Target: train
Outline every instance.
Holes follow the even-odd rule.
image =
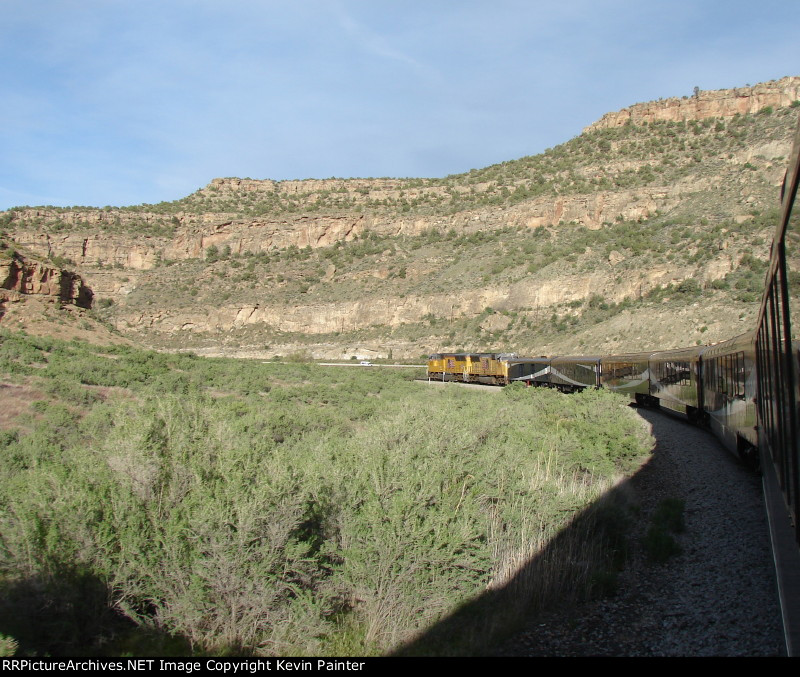
[[[512,353],[439,353],[428,356],[427,379],[503,386],[515,383],[554,388],[564,392],[574,392],[589,388],[603,388],[620,393],[639,405],[662,408],[693,423],[709,426],[725,446],[754,467],[759,463],[756,400],[756,332],[752,331],[722,343],[674,350],[650,351],[611,355],[601,355],[521,357]],[[794,353],[800,357],[800,346],[795,344]]]
[[[658,407],[698,425],[708,426],[724,446],[741,457],[747,464],[761,469],[788,656],[800,655],[800,343],[792,328],[791,313],[800,314],[800,205],[796,204],[800,169],[800,123],[799,119],[780,194],[780,217],[775,230],[756,328],[717,344],[667,350],[653,350],[611,355],[521,357],[512,353],[436,353],[428,357],[428,379],[507,386],[515,383],[555,388],[567,393],[590,388],[605,388],[625,395],[640,405]]]

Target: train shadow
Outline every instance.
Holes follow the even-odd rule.
[[[534,556],[527,560],[502,587],[488,590],[460,607],[393,652],[393,656],[476,656],[496,654],[503,643],[527,627],[534,626],[543,615],[558,612],[573,616],[580,613],[580,606],[591,600],[615,595],[617,591],[617,576],[637,555],[641,558],[645,528],[658,501],[657,494],[668,494],[671,488],[661,486],[663,479],[658,469],[661,464],[671,462],[663,450],[675,436],[675,418],[662,412],[637,407],[638,414],[646,421],[655,442],[649,458],[636,471],[578,514]],[[586,571],[586,562],[576,560],[577,546],[588,541],[596,542],[602,551],[593,571]],[[685,424],[690,429],[704,436],[707,432]],[[583,581],[578,585],[569,586],[571,579]],[[721,445],[717,445],[722,456],[727,455]],[[731,463],[739,462],[728,455]],[[716,441],[708,431],[709,440]]]
[[[192,655],[191,645],[184,638],[167,635],[155,629],[138,626],[115,609],[113,605],[111,592],[100,578],[69,565],[54,563],[48,574],[40,574],[0,583],[0,655],[35,656],[183,656]]]

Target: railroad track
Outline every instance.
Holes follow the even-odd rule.
[[[793,332],[790,314],[800,314],[800,215],[800,204],[795,205],[800,179],[800,128],[798,124],[781,193],[781,215],[774,235],[757,326],[746,333],[715,345],[614,355],[539,357],[522,358],[512,354],[480,353],[437,353],[430,356],[427,372],[437,380],[446,378],[499,383],[518,381],[570,391],[602,386],[628,395],[641,404],[653,404],[676,412],[694,423],[708,424],[727,449],[764,469],[763,491],[767,512],[788,656],[800,655],[800,339],[800,334]]]

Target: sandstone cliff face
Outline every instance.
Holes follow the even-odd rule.
[[[416,236],[431,228],[441,232],[452,230],[467,234],[498,226],[555,227],[563,223],[571,223],[596,229],[619,218],[633,220],[647,218],[657,211],[665,211],[675,206],[684,192],[698,190],[697,183],[691,185],[602,192],[586,195],[574,195],[538,198],[509,208],[492,207],[470,210],[447,216],[403,217],[360,214],[226,220],[215,224],[181,226],[172,237],[137,237],[98,234],[90,229],[68,233],[22,230],[12,231],[15,242],[39,255],[64,257],[83,267],[115,266],[133,270],[150,270],[161,260],[180,260],[204,258],[209,247],[230,247],[232,254],[265,252],[290,246],[318,248],[352,240],[368,230],[381,235],[396,236],[401,235]]]
[[[212,192],[219,191],[224,192],[275,193],[283,193],[291,195],[300,195],[325,191],[343,191],[350,192],[363,190],[371,192],[376,191],[383,191],[387,193],[398,190],[409,190],[402,179],[314,179],[278,181],[230,178],[215,178],[202,192]]]
[[[549,312],[553,307],[587,299],[594,294],[600,294],[606,301],[615,303],[641,296],[655,288],[679,282],[694,274],[693,270],[678,270],[665,265],[653,265],[647,271],[630,270],[619,273],[614,280],[606,267],[600,266],[594,272],[578,274],[567,272],[548,278],[533,276],[508,285],[493,285],[478,289],[464,288],[457,293],[371,297],[346,302],[279,304],[271,303],[267,297],[263,303],[199,305],[195,308],[120,309],[113,320],[119,330],[151,331],[166,334],[228,334],[247,327],[263,327],[281,333],[315,335],[344,333],[368,327],[394,328],[419,322],[424,317],[457,319],[475,317],[488,306],[500,312],[529,307],[531,316]],[[720,280],[736,266],[730,257],[722,255],[706,267],[701,276],[704,281]],[[483,328],[494,331],[507,321],[504,317],[489,315]]]
[[[777,107],[787,106],[800,99],[800,77],[792,76],[750,87],[709,91],[697,91],[693,97],[675,97],[647,103],[639,103],[616,112],[607,113],[598,121],[586,128],[585,132],[597,129],[618,127],[630,123],[639,124],[660,121],[677,121],[700,120],[713,117],[731,117],[735,115],[753,114],[768,106]]]
[[[61,303],[71,304],[84,308],[90,308],[93,295],[80,276],[73,272],[59,269],[45,263],[29,259],[15,252],[12,256],[0,258],[0,289],[25,296],[32,295],[48,297]],[[2,298],[7,299],[10,295],[4,294]]]
[[[68,259],[78,266],[87,267],[117,266],[137,270],[146,270],[155,266],[160,252],[166,250],[171,241],[166,238],[136,238],[131,236],[102,234],[87,227],[85,231],[62,233],[55,233],[45,230],[33,231],[23,230],[15,232],[11,231],[15,242],[34,254],[44,257],[60,257]]]

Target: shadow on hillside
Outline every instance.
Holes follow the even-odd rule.
[[[14,639],[18,644],[16,656],[186,656],[192,654],[190,643],[154,630],[141,628],[113,608],[111,592],[99,578],[64,565],[55,565],[50,576],[37,576],[0,584],[0,634]]]
[[[632,520],[645,521],[650,517],[645,514],[634,514],[637,493],[647,486],[654,459],[659,452],[659,442],[671,434],[663,418],[666,414],[641,409],[640,414],[649,424],[656,443],[650,459],[632,476],[612,489],[592,505],[580,512],[538,553],[517,570],[516,574],[501,587],[486,592],[465,604],[392,654],[396,656],[488,655],[514,633],[520,631],[541,612],[571,608],[585,600],[614,594],[617,576],[628,555]],[[602,555],[596,559],[597,567],[576,559],[579,546],[593,541],[602,548]],[[576,585],[571,581],[584,581]]]

